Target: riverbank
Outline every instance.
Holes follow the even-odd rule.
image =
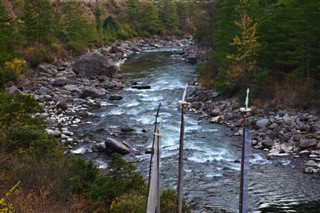
[[[245,116],[249,124],[252,135],[252,148],[264,150],[269,160],[276,158],[290,156],[303,159],[304,165],[303,172],[307,173],[320,174],[320,119],[319,115],[293,109],[282,109],[258,108],[254,106],[249,106],[253,110]],[[226,125],[234,131],[234,135],[241,136],[242,132],[243,115],[240,111],[240,107],[244,107],[244,104],[239,103],[235,98],[231,99],[222,99],[215,91],[197,88],[188,98],[189,104],[189,111],[210,122]]]
[[[172,37],[167,38],[135,39],[128,41],[117,41],[111,45],[88,51],[84,56],[70,60],[60,60],[53,64],[41,64],[26,78],[21,80],[15,85],[11,85],[6,88],[7,93],[20,93],[32,95],[44,107],[44,112],[36,114],[47,121],[47,132],[53,135],[67,148],[71,148],[82,142],[70,129],[85,123],[89,124],[92,116],[91,110],[110,105],[114,105],[114,102],[123,98],[117,95],[117,91],[121,90],[126,87],[128,82],[125,82],[122,77],[121,66],[127,59],[146,50],[150,50],[160,48],[166,46],[172,46],[189,47],[193,42],[191,37],[180,38]],[[178,51],[174,56],[185,60],[190,63],[194,63],[196,59],[195,51]]]

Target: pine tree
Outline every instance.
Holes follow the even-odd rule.
[[[62,19],[62,27],[60,30],[60,34],[59,39],[63,42],[67,44],[67,48],[74,51],[78,53],[85,51],[87,46],[95,40],[95,31],[94,27],[90,22],[84,15],[82,10],[79,8],[78,3],[73,1],[68,1],[70,2],[65,2],[61,3],[60,13],[63,14]]]
[[[229,60],[228,69],[225,74],[226,74],[227,81],[225,82],[227,86],[231,86],[232,90],[235,87],[245,88],[248,87],[253,75],[256,70],[256,61],[255,56],[256,56],[259,45],[256,34],[257,23],[255,22],[251,16],[249,16],[247,11],[249,7],[249,4],[248,0],[240,0],[240,4],[236,7],[236,11],[240,13],[240,20],[235,22],[236,25],[239,29],[239,34],[234,37],[231,45],[236,47],[236,53],[227,54],[226,58]]]
[[[179,19],[178,21],[177,9],[177,5],[171,0],[162,0],[161,2],[160,0],[159,18],[162,23],[163,27],[164,27],[164,31],[171,32],[176,32]]]
[[[54,12],[52,6],[48,0],[25,0],[24,9],[24,14],[22,18],[25,25],[24,30],[24,34],[29,44],[30,43],[37,42],[43,44],[51,44],[55,40],[56,30],[56,21],[54,17]]]

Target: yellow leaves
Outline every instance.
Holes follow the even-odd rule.
[[[12,193],[17,187],[20,183],[20,181],[18,181],[5,195],[5,197],[1,198],[0,201],[0,213],[3,213],[14,212],[13,205],[11,203],[7,203],[6,200]]]
[[[15,58],[10,61],[5,62],[4,68],[6,72],[10,73],[12,75],[16,78],[23,78],[25,73],[26,73],[27,69],[27,62],[23,59]]]

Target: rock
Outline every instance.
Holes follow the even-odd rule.
[[[63,88],[71,92],[81,93],[79,92],[81,92],[80,88],[76,85],[68,84],[64,86],[63,87]]]
[[[318,170],[311,167],[308,167],[304,169],[303,172],[306,173],[312,174],[313,173],[317,173]]]
[[[106,146],[106,144],[104,143],[96,143],[98,144],[94,144],[92,147],[92,151],[95,152],[106,152],[107,151]]]
[[[267,139],[262,141],[262,146],[265,148],[271,149],[274,143],[271,139]]]
[[[306,162],[305,165],[305,166],[312,167],[319,167],[319,164],[317,163],[313,160],[310,160]]]
[[[113,101],[114,100],[119,100],[123,99],[123,97],[119,95],[110,95],[109,100]]]
[[[55,79],[54,80],[52,83],[53,86],[62,86],[66,85],[69,81],[66,77],[59,77]]]
[[[221,109],[220,108],[216,108],[213,110],[212,111],[210,114],[211,117],[215,117],[219,115],[221,111]]]
[[[15,86],[11,86],[11,87],[6,88],[6,92],[10,94],[22,94],[22,91]]]
[[[134,89],[140,89],[138,90],[147,89],[151,89],[151,86],[147,85],[135,85],[131,87]]]
[[[314,138],[310,139],[304,139],[300,141],[299,146],[300,148],[304,149],[317,146],[317,140]]]
[[[256,126],[260,128],[265,128],[269,123],[270,122],[269,119],[261,119],[257,121],[256,122]]]
[[[200,102],[192,102],[191,104],[191,108],[193,108],[197,110],[198,110],[202,107],[202,103]]]
[[[122,154],[126,154],[130,153],[130,149],[127,146],[120,142],[112,138],[107,138],[105,142],[105,146],[108,151],[112,152],[116,152]]]
[[[60,132],[62,131],[56,130],[46,129],[47,133],[55,137],[60,137],[62,133]]]
[[[198,58],[194,55],[190,55],[186,57],[187,62],[191,64],[197,64]]]
[[[42,86],[37,90],[37,92],[38,94],[43,95],[52,95],[53,93],[51,90],[46,87]]]
[[[66,111],[68,109],[68,105],[67,105],[66,101],[62,100],[58,102],[56,106],[57,109],[61,109],[62,111]]]
[[[217,117],[213,117],[210,121],[210,123],[220,123],[223,119],[223,117],[221,116],[215,116]]]
[[[298,142],[302,139],[302,135],[298,134],[294,135],[293,135],[292,139],[294,142]]]
[[[294,147],[292,147],[294,146],[288,143],[284,143],[280,145],[280,152],[288,153],[292,153]]]
[[[131,132],[136,130],[128,126],[123,126],[122,128],[121,126],[121,131],[124,132]]]
[[[85,98],[89,97],[94,98],[98,98],[104,95],[105,95],[106,91],[105,89],[99,89],[92,87],[87,87],[83,88],[81,95],[81,98]]]
[[[120,72],[120,68],[113,62],[111,60],[107,60],[107,58],[100,53],[96,52],[95,52],[85,55],[84,55],[74,63],[72,68],[75,73],[79,76],[92,76],[105,75],[111,77],[113,77],[116,73]]]

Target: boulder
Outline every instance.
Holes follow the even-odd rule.
[[[256,122],[256,126],[260,128],[265,128],[269,123],[269,119],[261,119],[257,121]]]
[[[106,91],[105,89],[99,89],[92,87],[84,87],[82,91],[81,98],[85,98],[89,97],[94,98],[98,98],[104,95],[105,95]]]
[[[304,149],[312,147],[315,147],[317,144],[317,140],[314,138],[310,139],[304,139],[300,141],[299,146],[300,148]]]
[[[138,90],[145,89],[151,89],[151,86],[147,85],[135,85],[131,87],[134,89],[140,89]]]
[[[6,92],[10,94],[22,94],[22,91],[15,86],[11,86],[11,87],[6,88]]]
[[[187,62],[191,64],[197,64],[198,60],[197,56],[193,55],[190,55],[186,57]]]
[[[128,126],[123,126],[122,128],[121,126],[121,131],[124,132],[131,132],[136,130]]]
[[[92,76],[105,75],[111,77],[112,77],[119,72],[120,72],[120,68],[113,61],[109,60],[104,56],[101,53],[95,52],[85,55],[84,55],[77,60],[73,65],[73,70],[77,75],[82,77],[85,76]]]
[[[130,153],[130,151],[129,147],[124,144],[123,143],[116,140],[112,138],[107,138],[105,142],[105,146],[107,150],[111,152],[115,152],[121,154],[126,154]]]
[[[114,100],[119,100],[123,99],[123,97],[119,95],[110,95],[109,100],[113,101]]]
[[[59,77],[55,79],[54,80],[52,83],[53,86],[63,86],[69,83],[69,80],[65,77]]]

